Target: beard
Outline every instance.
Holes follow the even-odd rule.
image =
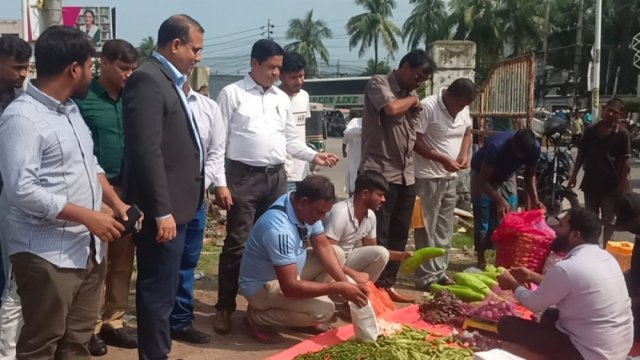
[[[567,235],[557,235],[555,240],[551,243],[551,250],[555,252],[565,252],[568,250],[569,246],[569,236]]]

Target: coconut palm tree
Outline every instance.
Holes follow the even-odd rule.
[[[289,28],[286,34],[287,39],[294,39],[295,41],[285,46],[288,51],[293,51],[297,52],[303,56],[307,63],[305,74],[310,77],[316,76],[318,68],[317,54],[325,64],[329,64],[329,53],[321,40],[332,37],[332,33],[323,20],[313,20],[313,10],[309,10],[303,18],[290,20],[289,24]]]
[[[154,40],[152,36],[148,36],[142,40],[138,48],[141,60],[145,59],[151,56],[151,54],[155,48],[156,46],[155,40]]]
[[[367,49],[373,46],[374,52],[374,69],[377,73],[379,46],[379,41],[382,37],[382,43],[391,55],[398,50],[398,43],[397,38],[402,34],[400,30],[390,19],[392,16],[392,11],[396,6],[395,0],[355,0],[356,4],[364,7],[367,12],[351,17],[348,21],[346,26],[347,32],[350,36],[349,44],[350,50],[360,45],[359,52],[359,57],[363,57]]]
[[[450,28],[448,20],[448,14],[443,0],[410,0],[410,4],[414,5],[414,8],[402,27],[403,38],[407,40],[408,49],[412,49],[418,47],[421,43],[426,47],[430,43],[436,40],[448,39],[450,34]]]

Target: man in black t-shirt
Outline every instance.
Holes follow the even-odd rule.
[[[578,154],[572,175],[569,181],[569,187],[575,187],[577,175],[581,167],[584,167],[584,174],[581,186],[585,199],[585,207],[598,214],[604,227],[603,232],[603,248],[606,248],[607,243],[613,235],[613,222],[615,218],[615,213],[613,207],[613,196],[629,189],[628,175],[630,170],[628,162],[630,155],[630,144],[628,131],[620,126],[618,120],[622,112],[624,104],[619,98],[613,98],[607,102],[601,116],[601,121],[587,127],[578,147]]]

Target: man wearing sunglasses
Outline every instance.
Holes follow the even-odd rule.
[[[584,173],[581,188],[584,193],[586,207],[600,216],[603,226],[602,245],[605,249],[613,234],[613,224],[614,220],[613,197],[618,194],[629,190],[630,184],[628,180],[628,175],[630,171],[628,160],[631,154],[629,134],[625,128],[619,125],[619,119],[622,114],[624,103],[619,98],[612,98],[607,103],[602,113],[600,121],[586,128],[578,147],[578,153],[572,175],[569,181],[569,187],[575,187],[579,170],[583,167]]]

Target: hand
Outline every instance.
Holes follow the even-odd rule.
[[[449,172],[457,172],[460,170],[461,170],[460,164],[454,160],[450,158],[446,158],[448,159],[442,163],[446,171],[447,170]]]
[[[339,160],[339,158],[334,154],[330,153],[318,152],[314,157],[313,162],[318,165],[327,167],[331,167],[335,165],[336,165]]]
[[[575,175],[571,175],[571,176],[568,181],[568,188],[572,189],[573,188],[576,186],[577,180]]]
[[[175,238],[177,234],[177,227],[174,219],[172,215],[169,215],[168,217],[160,219],[156,219],[157,231],[156,241],[159,243],[165,243]]]
[[[120,202],[122,203],[115,208],[113,210],[115,218],[118,219],[118,218],[124,221],[128,221],[127,211],[131,208],[131,206],[122,202]],[[142,212],[140,218],[136,221],[135,228],[138,232],[141,230],[144,218],[144,214]]]
[[[351,275],[352,279],[358,284],[364,284],[371,280],[368,273],[364,272],[353,271],[353,273]]]
[[[409,109],[405,115],[406,118],[409,119],[413,120],[418,118],[418,116],[422,110],[422,107],[418,98],[416,96],[416,104],[415,104]]]
[[[537,209],[546,210],[546,206],[539,200],[537,199],[532,202],[532,207],[533,209]]]
[[[124,226],[120,223],[111,215],[102,212],[90,211],[90,209],[88,215],[83,223],[91,233],[99,238],[102,242],[110,242],[119,238],[125,230]]]
[[[402,251],[401,261],[403,261],[413,256],[414,255],[413,252],[409,251],[404,251],[403,253]]]
[[[225,210],[229,210],[233,204],[233,199],[228,187],[225,186],[215,187],[215,204],[221,208]]]
[[[526,267],[518,266],[520,267],[515,267],[509,270],[509,272],[520,284],[524,284],[533,282],[534,279],[536,274],[532,271],[526,268]]]
[[[468,156],[462,156],[458,158],[456,162],[457,162],[461,170],[464,169],[468,168],[470,165],[470,161]]]
[[[348,282],[338,282],[334,283],[339,287],[338,293],[343,296],[347,300],[352,302],[358,306],[358,307],[362,307],[366,305],[368,301],[367,292],[366,288],[360,284],[356,285]]]
[[[497,280],[499,285],[502,290],[514,290],[521,285],[511,274],[509,271],[504,271],[503,273],[498,276]]]
[[[496,203],[497,212],[499,219],[503,219],[505,215],[511,211],[511,207],[507,201],[504,198],[500,197],[500,200]]]

